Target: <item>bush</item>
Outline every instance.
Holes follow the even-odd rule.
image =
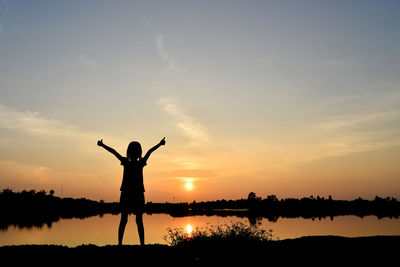
[[[254,225],[250,225],[240,222],[234,222],[230,225],[227,224],[216,226],[211,225],[204,228],[200,228],[196,227],[191,233],[186,233],[182,228],[168,229],[168,233],[164,237],[164,239],[169,245],[174,246],[201,245],[219,244],[223,243],[224,245],[231,244],[256,244],[265,243],[277,239],[273,235],[271,229],[264,229],[260,227],[261,223]]]

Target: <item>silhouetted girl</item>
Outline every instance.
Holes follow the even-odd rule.
[[[120,198],[121,218],[118,233],[118,244],[122,246],[122,243],[125,227],[127,223],[129,212],[133,212],[136,216],[136,221],[141,245],[144,245],[144,230],[142,214],[143,215],[145,205],[143,177],[143,168],[152,152],[153,152],[162,145],[165,145],[165,136],[157,145],[150,149],[148,151],[142,159],[142,149],[140,143],[135,141],[130,143],[127,149],[127,157],[123,157],[112,148],[105,145],[102,139],[97,142],[97,144],[116,156],[124,167],[122,184],[120,189],[121,193]]]

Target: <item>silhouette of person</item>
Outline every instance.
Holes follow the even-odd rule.
[[[144,212],[145,204],[144,192],[145,192],[143,181],[143,167],[147,165],[147,161],[151,153],[166,143],[164,138],[159,143],[150,149],[148,151],[142,159],[142,149],[139,142],[134,141],[129,144],[127,150],[127,156],[123,157],[114,149],[104,144],[102,139],[97,142],[97,145],[102,147],[117,157],[120,161],[122,166],[124,167],[122,184],[120,190],[121,191],[120,200],[121,218],[118,231],[118,244],[122,245],[123,236],[128,219],[129,211],[136,215],[136,221],[141,245],[144,245],[144,229],[142,216]]]

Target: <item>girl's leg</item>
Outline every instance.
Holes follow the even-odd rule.
[[[128,213],[124,211],[122,211],[121,214],[121,218],[119,226],[118,235],[118,245],[122,245],[122,243],[125,227],[127,223],[128,219]]]
[[[140,240],[140,244],[143,245],[144,245],[144,229],[143,222],[142,213],[138,213],[137,215],[136,213],[136,220],[138,231],[139,236]]]

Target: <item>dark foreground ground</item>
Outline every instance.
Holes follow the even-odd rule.
[[[20,266],[23,264],[37,266],[106,266],[106,264],[129,266],[153,266],[157,265],[180,266],[208,266],[218,264],[244,265],[251,264],[260,264],[260,266],[266,266],[274,264],[312,264],[313,266],[331,264],[343,265],[365,263],[382,265],[393,263],[397,264],[400,254],[400,236],[382,236],[349,238],[334,236],[317,236],[268,242],[263,244],[235,243],[208,243],[182,247],[171,247],[166,245],[126,246],[119,247],[112,245],[107,246],[83,245],[71,248],[66,246],[46,245],[36,245],[6,246],[0,247],[0,257],[3,264]]]

